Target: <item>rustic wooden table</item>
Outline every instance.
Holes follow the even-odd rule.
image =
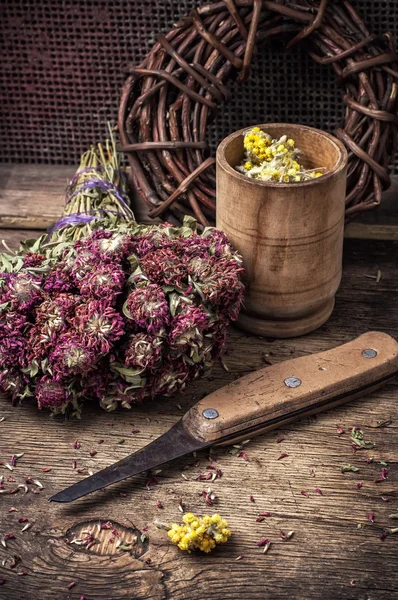
[[[268,364],[334,347],[372,328],[398,335],[397,295],[398,291],[398,242],[346,240],[344,274],[333,315],[325,327],[302,338],[284,341],[259,339],[231,328],[224,358],[225,367],[216,363],[211,376],[192,384],[184,395],[112,414],[86,407],[81,420],[66,421],[38,411],[29,401],[13,408],[8,398],[0,397],[0,461],[9,462],[11,455],[24,452],[13,471],[0,467],[6,489],[25,483],[27,476],[40,481],[45,489],[29,484],[30,491],[0,496],[0,534],[12,533],[16,536],[0,546],[0,588],[0,600],[47,600],[59,599],[114,600],[130,599],[297,600],[389,600],[398,597],[398,574],[396,568],[398,535],[389,533],[398,523],[388,516],[398,512],[398,386],[392,382],[381,391],[314,418],[310,418],[248,442],[241,457],[223,450],[190,456],[163,467],[156,477],[140,476],[69,505],[47,504],[49,495],[131,453],[168,429],[197,399],[244,374]],[[220,512],[229,522],[234,536],[211,555],[184,554],[169,542],[165,533],[154,526],[152,520],[180,521],[180,501],[187,512]],[[353,453],[349,430],[358,425],[376,448]],[[33,233],[15,229],[2,229],[0,237],[15,249],[19,240]],[[215,482],[199,480],[198,475],[212,471],[207,465],[216,465],[223,473]],[[123,541],[139,536],[132,552],[118,549],[118,534]],[[210,487],[217,497],[212,508],[206,505],[201,493]],[[96,543],[85,546],[67,542],[86,538],[92,532]],[[388,463],[388,478],[377,484],[383,461]],[[273,543],[265,555],[257,543],[266,537]],[[341,473],[341,465],[353,464],[360,471]],[[280,531],[295,533],[288,541],[281,540]],[[271,513],[260,522],[255,519],[263,512]],[[106,522],[112,523],[112,529],[99,529]]]

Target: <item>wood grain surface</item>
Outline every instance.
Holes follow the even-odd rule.
[[[64,202],[64,192],[68,182],[76,170],[74,167],[66,167],[62,165],[34,165],[0,164],[0,227],[8,228],[37,229],[45,229],[51,226],[61,215]]]
[[[87,406],[81,420],[66,421],[41,412],[27,402],[14,409],[6,396],[0,399],[0,461],[9,462],[12,454],[24,452],[13,472],[0,465],[7,490],[25,482],[26,477],[37,478],[44,487],[41,491],[33,484],[13,495],[0,495],[0,534],[13,533],[17,537],[0,546],[0,591],[0,600],[79,600],[150,600],[392,600],[398,597],[398,534],[390,534],[382,541],[379,535],[398,525],[389,515],[398,512],[398,386],[394,382],[369,396],[253,439],[241,449],[219,448],[214,455],[202,452],[167,465],[155,477],[143,475],[68,505],[48,504],[48,496],[142,447],[171,426],[200,398],[243,375],[272,363],[332,348],[368,330],[380,330],[397,336],[398,243],[347,240],[345,248],[343,278],[332,317],[324,328],[299,339],[273,341],[250,336],[232,327],[223,360],[214,367],[211,376],[191,384],[185,394],[112,414]],[[218,512],[229,521],[233,534],[229,542],[210,555],[184,554],[169,542],[166,533],[153,525],[153,520],[180,521],[180,499],[185,510],[201,514]],[[353,452],[349,430],[354,426],[362,427],[365,441],[374,442],[375,448]],[[124,543],[138,537],[131,552],[119,549],[113,529],[99,529],[110,521]],[[0,237],[14,247],[26,232],[2,230]],[[222,469],[222,476],[214,481],[197,479],[200,474],[213,473],[208,464]],[[207,506],[201,493],[210,488],[217,494],[213,506]],[[75,543],[91,533],[95,543],[88,548]],[[273,543],[265,555],[257,544],[266,537]],[[377,484],[383,466],[380,461],[388,462],[388,477]],[[342,465],[352,465],[360,471],[341,473]],[[280,531],[295,533],[285,542],[280,537]],[[261,521],[256,520],[263,511],[271,513]],[[33,525],[23,532],[26,522]],[[8,512],[13,506],[19,512]]]

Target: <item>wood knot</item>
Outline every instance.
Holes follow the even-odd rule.
[[[134,527],[128,527],[114,521],[98,520],[99,519],[76,524],[67,531],[65,539],[69,547],[76,551],[101,555],[119,555],[123,553],[128,553],[135,558],[140,558],[147,550],[148,544],[147,535]]]

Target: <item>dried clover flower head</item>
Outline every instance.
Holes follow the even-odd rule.
[[[41,301],[42,297],[40,283],[41,285],[41,279],[25,272],[10,273],[7,279],[9,297],[11,301],[17,304],[22,311],[28,311]]]
[[[218,308],[221,313],[226,315],[231,319],[236,319],[243,299],[244,287],[240,279],[240,275],[243,271],[240,261],[233,259],[211,257],[205,264],[201,265],[199,258],[189,261],[188,268],[196,289],[198,290],[204,301]]]
[[[171,248],[174,244],[174,240],[161,229],[163,228],[156,228],[140,236],[136,239],[132,240],[134,249],[134,253],[140,258],[153,251],[157,249],[164,248]]]
[[[85,274],[79,283],[80,293],[84,296],[90,298],[113,300],[117,295],[121,293],[125,280],[125,275],[121,267],[113,264],[103,263],[99,263],[90,271]]]
[[[127,347],[125,351],[124,360],[125,364],[132,369],[154,369],[161,359],[162,351],[163,339],[157,336],[153,336],[143,333],[138,333],[130,337]]]
[[[228,523],[218,513],[211,516],[207,515],[199,517],[192,513],[186,513],[183,517],[183,525],[175,523],[169,525],[165,525],[157,521],[154,522],[158,527],[168,529],[168,535],[172,542],[178,546],[183,551],[191,552],[195,550],[199,550],[209,554],[218,544],[226,543],[231,536],[231,532],[228,528]]]
[[[198,280],[203,280],[211,274],[212,266],[211,258],[209,257],[194,256],[194,257],[188,259],[186,263],[187,272],[193,279]]]
[[[61,408],[65,406],[70,402],[71,398],[67,388],[60,382],[50,379],[52,378],[43,377],[36,387],[35,393],[38,403],[38,408]]]
[[[203,238],[207,240],[209,245],[209,249],[210,255],[218,257],[223,257],[236,259],[236,254],[233,250],[226,235],[222,231],[215,229],[211,229],[204,232]]]
[[[14,293],[18,300],[23,302],[29,299],[33,290],[37,290],[41,287],[34,281],[32,277],[26,273],[17,273],[14,277],[10,276],[9,287]]]
[[[15,367],[19,366],[26,367],[27,345],[27,338],[31,325],[28,321],[25,315],[13,310],[1,316],[0,327],[0,366]]]
[[[168,396],[174,393],[178,390],[183,390],[190,375],[190,370],[188,365],[179,359],[174,360],[169,358],[170,359],[164,361],[159,370],[157,370],[151,382],[151,386],[152,396],[160,395],[160,394]]]
[[[80,296],[64,293],[60,293],[48,298],[37,307],[35,313],[36,322],[31,328],[28,340],[28,358],[30,363],[37,361],[39,362],[47,357],[51,348],[56,342],[59,335],[68,328],[69,321],[74,311],[80,300]]]
[[[124,322],[122,317],[118,311],[107,305],[104,300],[92,300],[92,301],[82,305],[77,308],[75,317],[72,319],[72,323],[76,330],[82,334],[82,338],[88,346],[96,348],[102,353],[106,353],[110,351],[112,344],[118,340],[124,333]]]
[[[71,331],[68,331],[61,334],[54,349],[50,353],[49,358],[49,362],[52,368],[53,373],[59,378],[67,376],[71,374],[83,374],[92,369],[98,357],[95,352],[86,345],[80,337]]]
[[[27,383],[27,379],[20,371],[15,368],[7,368],[0,371],[0,388],[4,393],[9,393],[14,401],[19,398],[22,398],[23,394],[23,391],[26,387]]]
[[[208,257],[211,252],[211,241],[210,237],[202,235],[203,236],[193,236],[176,240],[173,247],[176,253],[182,255],[185,265],[189,257],[196,257],[203,258]]]
[[[115,234],[110,237],[101,239],[98,243],[98,248],[101,253],[113,253],[118,251],[123,250],[128,236],[121,234]]]
[[[24,255],[23,260],[23,264],[24,268],[32,267],[36,267],[40,266],[45,259],[45,255],[33,252],[28,252]]]
[[[65,293],[60,293],[43,301],[41,305],[36,308],[36,325],[40,326],[43,333],[47,334],[50,338],[55,333],[66,326],[68,317],[72,315],[74,310],[80,299],[79,296]]]
[[[91,369],[87,375],[83,375],[80,381],[83,396],[89,398],[97,398],[100,400],[108,393],[109,387],[113,377],[109,371],[109,367],[105,359],[96,364],[95,368]]]
[[[198,307],[194,305],[185,305],[182,309],[180,313],[173,318],[168,339],[170,348],[176,351],[180,354],[186,352],[189,356],[194,357],[199,360],[200,351],[204,343],[204,337],[203,332],[208,328],[210,323],[208,316],[202,307]]]
[[[65,261],[67,267],[70,272],[71,276],[77,285],[78,285],[85,275],[97,267],[98,260],[93,254],[91,250],[82,247],[77,254],[75,250],[74,253],[66,254]]]
[[[108,231],[104,229],[98,229],[88,237],[78,241],[74,247],[76,254],[76,260],[82,263],[85,256],[87,263],[91,261],[100,259],[106,262],[111,262],[114,258],[128,250],[132,239],[124,233]]]
[[[186,282],[186,269],[181,257],[176,254],[171,248],[161,248],[147,253],[140,261],[140,265],[143,271],[150,281],[162,285],[170,285],[178,287],[182,287]]]
[[[47,293],[51,294],[62,293],[66,293],[71,291],[73,287],[73,283],[69,274],[67,270],[64,265],[53,267],[47,275],[43,286],[43,290]]]
[[[133,289],[129,295],[125,304],[125,314],[133,323],[137,327],[145,330],[150,334],[157,334],[169,324],[170,320],[170,312],[168,303],[164,292],[161,287],[155,284],[149,284],[144,286]]]
[[[108,388],[107,393],[103,395],[100,401],[100,406],[109,412],[113,411],[119,406],[129,409],[133,403],[138,403],[142,402],[144,398],[150,396],[150,390],[143,388],[139,388],[132,390],[131,383],[113,382]]]

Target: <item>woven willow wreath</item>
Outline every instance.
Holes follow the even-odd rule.
[[[215,221],[215,187],[214,158],[210,158],[206,138],[208,122],[215,116],[216,109],[231,96],[225,84],[238,73],[239,82],[247,80],[255,45],[290,33],[289,49],[306,37],[310,55],[318,63],[332,65],[343,90],[343,100],[346,106],[344,127],[337,130],[336,135],[347,147],[349,154],[346,212],[347,218],[380,204],[382,191],[390,186],[389,166],[395,154],[397,138],[397,97],[398,59],[391,33],[376,35],[370,33],[361,19],[347,0],[282,0],[278,2],[265,0],[223,0],[194,9],[165,35],[157,35],[157,42],[140,66],[132,66],[122,92],[118,125],[122,148],[128,155],[136,187],[150,208],[150,216],[181,220],[184,214],[194,214],[204,226]]]

